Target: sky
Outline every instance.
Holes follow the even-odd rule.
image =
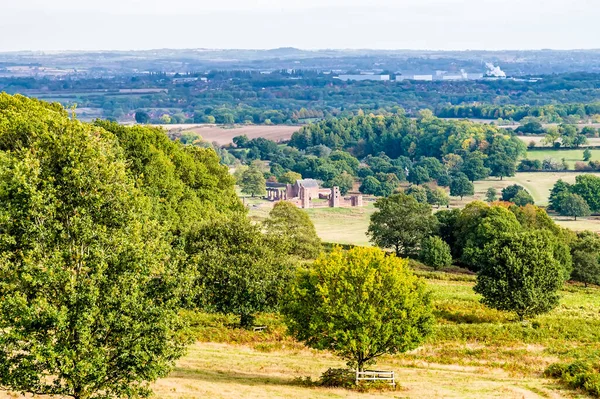
[[[600,48],[600,13],[599,0],[307,0],[152,0],[0,0],[0,51],[40,50],[45,51],[76,50],[135,50],[165,48],[212,48],[265,49],[283,47],[310,49],[427,49],[435,50],[572,49]]]

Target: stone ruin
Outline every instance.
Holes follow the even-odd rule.
[[[267,192],[266,199],[275,202],[283,200],[289,201],[304,209],[330,207],[334,208],[341,207],[363,207],[363,201],[362,195],[352,195],[347,197],[343,197],[340,192],[339,187],[335,186],[331,188],[321,188],[317,180],[311,179],[302,179],[293,184],[288,184],[271,182],[267,182]]]

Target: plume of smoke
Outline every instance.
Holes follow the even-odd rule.
[[[500,77],[506,77],[506,73],[504,71],[503,72],[499,66],[495,66],[491,63],[486,63],[486,68],[487,66],[488,70],[486,74],[489,76]]]

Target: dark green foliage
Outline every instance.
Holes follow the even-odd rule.
[[[474,186],[465,174],[462,173],[458,173],[451,178],[450,187],[450,195],[455,196],[459,196],[462,200],[464,196],[470,195],[474,195]]]
[[[555,184],[552,189],[549,198],[549,205],[552,210],[559,211],[560,207],[559,205],[560,199],[562,194],[570,192],[571,185],[565,182],[560,178]]]
[[[263,174],[257,167],[252,166],[242,173],[241,178],[240,185],[242,193],[249,194],[253,197],[256,195],[266,195],[266,182],[265,178]]]
[[[240,316],[240,324],[244,327],[251,326],[255,313],[275,309],[283,292],[283,288],[288,280],[292,271],[291,265],[284,252],[287,248],[284,243],[270,240],[261,233],[260,227],[252,224],[242,213],[231,218],[217,220],[205,224],[190,236],[186,250],[191,256],[190,264],[194,265],[196,281],[192,304],[212,312],[232,313]]]
[[[277,242],[284,247],[289,254],[301,257],[307,259],[315,259],[321,251],[321,242],[317,234],[314,226],[307,213],[300,209],[295,205],[286,201],[277,202],[269,214],[269,218],[264,222],[267,235],[273,242]]]
[[[446,267],[451,266],[452,260],[451,251],[449,245],[436,235],[423,239],[419,253],[419,259],[425,264],[432,267],[437,270]]]
[[[534,204],[534,201],[532,196],[525,190],[521,190],[516,193],[516,195],[512,198],[512,202],[513,202],[518,206],[524,206],[530,204]]]
[[[247,147],[250,140],[249,139],[247,136],[248,135],[242,135],[234,137],[233,136],[232,142],[239,148],[245,148]]]
[[[583,282],[587,287],[587,284],[600,284],[600,236],[594,232],[586,231],[577,234],[577,239],[571,243],[571,252],[573,264],[573,269],[571,275],[571,279],[576,281]]]
[[[386,254],[379,249],[358,247],[346,252],[338,248],[328,255],[323,255],[308,269],[300,270],[282,309],[290,333],[298,340],[313,348],[330,350],[348,361],[348,365],[361,370],[381,355],[408,351],[420,345],[431,330],[433,321],[429,296],[423,283],[410,272],[406,261]]]
[[[592,155],[591,151],[587,148],[586,148],[583,153],[583,160],[586,161],[586,162],[591,160],[592,156]]]
[[[456,244],[457,240],[457,236],[458,220],[461,214],[461,210],[456,208],[455,209],[438,211],[434,215],[438,222],[438,235],[448,244],[451,249],[453,257],[457,258],[460,257],[461,251]]]
[[[142,124],[146,124],[150,121],[150,117],[147,112],[141,111],[136,111],[135,115],[135,119],[137,123]]]
[[[577,217],[581,217],[590,216],[591,212],[589,207],[587,203],[580,195],[569,193],[564,193],[559,196],[557,205],[559,213],[564,216],[568,216],[572,217],[577,221]]]
[[[333,369],[331,368],[324,372],[321,376],[319,380],[319,386],[333,388],[353,388],[355,385],[355,371],[348,369]]]
[[[480,268],[476,285],[473,289],[483,296],[482,302],[488,306],[497,309],[516,313],[520,320],[548,312],[558,305],[559,298],[558,291],[564,284],[564,267],[554,256],[556,240],[549,232],[541,231],[532,231],[513,234],[505,234],[501,237],[486,245],[479,260]]]
[[[489,187],[487,191],[486,192],[486,201],[488,202],[492,202],[496,201],[497,197],[498,194],[496,189],[493,187]]]
[[[418,185],[431,181],[433,179],[429,175],[427,170],[422,166],[416,166],[410,170],[408,175],[407,180],[411,183]]]
[[[427,197],[427,202],[431,205],[435,205],[439,208],[441,206],[445,206],[449,205],[449,197],[445,190],[439,187],[432,189],[427,186],[425,186],[426,193]]]
[[[0,259],[0,386],[23,392],[82,398],[148,397],[151,393],[149,382],[167,375],[176,359],[183,355],[183,343],[176,332],[181,326],[177,311],[187,277],[178,275],[179,254],[170,247],[168,230],[155,217],[152,201],[132,177],[127,151],[119,146],[119,139],[102,128],[70,119],[60,106],[47,104],[22,97],[0,94]]]
[[[427,204],[428,202],[428,194],[427,190],[423,187],[422,187],[415,185],[411,185],[411,186],[407,188],[404,192],[405,194],[415,198],[416,201],[422,204]]]
[[[354,177],[345,171],[333,178],[324,184],[325,187],[332,187],[336,186],[339,187],[341,195],[345,195],[352,189],[354,184]]]
[[[423,239],[437,231],[437,219],[432,215],[431,208],[428,204],[422,204],[418,202],[411,196],[402,193],[392,195],[386,198],[379,199],[375,204],[376,212],[371,215],[368,233],[372,242],[382,248],[393,248],[398,256],[416,253]]]
[[[549,366],[544,373],[545,376],[559,379],[568,386],[574,389],[579,389],[585,392],[595,398],[600,398],[600,365],[578,360],[571,363],[556,363]]]
[[[518,170],[522,172],[533,171],[538,171],[542,170],[542,162],[539,160],[534,160],[524,159],[519,163]]]
[[[592,212],[600,212],[600,177],[588,174],[582,174],[577,176],[576,177],[576,183],[570,187],[570,191],[581,196],[587,203]]]
[[[376,195],[380,192],[380,188],[381,184],[375,177],[371,176],[367,176],[363,181],[359,189],[360,192],[364,194],[371,195]]]
[[[490,175],[490,169],[485,167],[484,164],[486,157],[482,152],[478,151],[473,151],[475,152],[468,153],[464,159],[464,161],[461,170],[468,178],[472,182],[478,180],[482,180],[486,178]]]
[[[516,170],[515,159],[509,155],[505,153],[499,152],[500,153],[495,153],[489,156],[487,163],[487,167],[490,167],[490,176],[500,177],[501,181],[505,177],[514,176]]]
[[[456,242],[453,248],[453,254],[465,265],[470,269],[476,271],[479,269],[482,256],[485,246],[495,240],[503,234],[510,233],[515,233],[521,230],[521,226],[514,214],[507,209],[499,206],[491,207],[482,202],[472,202],[465,207],[456,221],[454,233],[456,238]]]
[[[513,202],[514,197],[516,196],[518,192],[526,190],[523,187],[517,184],[513,184],[502,189],[501,195],[502,201]]]

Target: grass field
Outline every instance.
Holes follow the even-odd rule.
[[[233,399],[252,398],[310,398],[315,399],[350,398],[506,398],[511,399],[558,398],[587,398],[582,393],[567,390],[556,382],[542,377],[543,370],[554,362],[597,357],[600,352],[600,288],[569,285],[561,293],[561,303],[555,310],[526,324],[517,323],[513,315],[485,308],[472,289],[473,281],[453,281],[460,277],[473,280],[473,276],[426,271],[431,278],[425,280],[432,293],[436,323],[433,333],[422,347],[409,353],[382,357],[375,368],[395,371],[400,386],[396,391],[359,393],[347,390],[311,387],[302,382],[308,377],[315,381],[327,368],[342,368],[345,362],[328,352],[307,349],[287,336],[280,317],[272,314],[261,315],[257,322],[268,326],[266,334],[233,328],[234,317],[188,313],[196,343],[190,346],[187,355],[178,361],[175,370],[166,378],[158,380],[153,386],[156,398],[184,399],[201,398]],[[1,399],[22,397],[0,393]]]
[[[544,136],[518,136],[519,139],[523,141],[527,146],[531,141],[535,142],[537,147],[550,147],[552,146],[542,144],[542,139],[543,141]],[[588,142],[589,143],[584,146],[599,146],[600,144],[600,138],[596,137],[591,137],[593,138],[588,138]],[[596,124],[595,126],[597,129],[600,125]],[[580,128],[584,126],[590,126],[588,125],[580,125]]]
[[[574,169],[575,162],[579,161],[583,163],[583,155],[584,149],[563,149],[559,150],[551,149],[545,150],[529,150],[527,153],[527,158],[533,160],[538,160],[542,161],[547,158],[552,158],[560,161],[564,158],[568,165],[570,169]],[[591,160],[600,160],[600,149],[590,149],[592,156]]]

